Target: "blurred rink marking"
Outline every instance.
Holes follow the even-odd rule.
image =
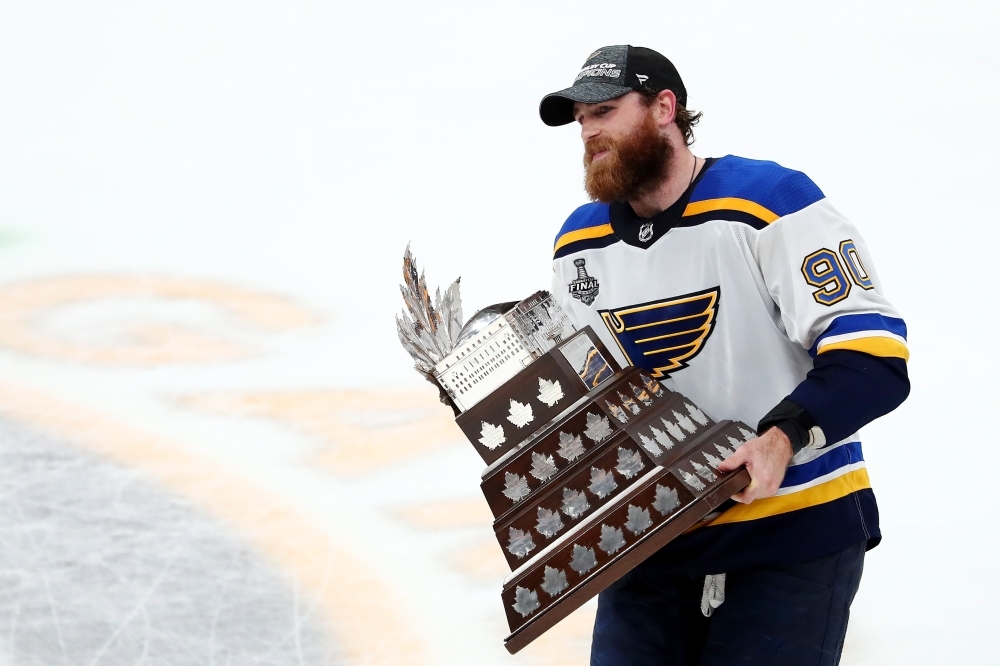
[[[319,323],[318,317],[289,299],[212,281],[176,277],[129,275],[74,275],[11,283],[0,287],[0,345],[16,352],[58,361],[137,366],[228,361],[249,357],[258,353],[251,341],[235,341],[232,330],[210,331],[205,328],[231,329],[224,320],[234,320],[246,330],[267,333],[287,331]],[[213,316],[219,325],[211,326]]]
[[[337,548],[332,537],[291,508],[247,480],[214,463],[180,452],[182,447],[41,393],[0,382],[0,415],[50,433],[152,477],[233,528],[266,557],[297,579],[299,590],[325,614],[340,652],[350,664],[381,665],[427,663],[426,646],[397,610],[401,606],[375,574],[353,556]]]
[[[297,590],[308,590],[305,604],[321,608],[339,651],[350,664],[417,664],[427,662],[428,648],[405,621],[382,581],[352,555],[339,550],[335,538],[287,505],[214,463],[181,452],[181,446],[49,397],[0,382],[0,414],[58,436],[150,476],[236,530],[263,555],[297,579]],[[319,318],[287,299],[215,282],[183,278],[125,275],[86,275],[39,279],[0,286],[0,348],[60,362],[80,362],[114,367],[227,362],[255,355],[255,339],[244,333],[288,331],[317,323]],[[316,389],[188,394],[176,400],[183,407],[224,416],[267,418],[320,442],[306,460],[311,466],[339,476],[359,476],[461,444],[465,438],[431,390]],[[446,563],[474,583],[495,586],[510,571],[489,528],[493,518],[483,498],[431,502],[394,509],[394,517],[420,531],[475,529],[482,534],[470,545],[451,550]],[[588,603],[511,661],[549,666],[587,663],[594,610]],[[498,641],[506,629],[499,614],[495,634]]]
[[[489,528],[493,521],[493,516],[484,498],[463,498],[418,504],[396,508],[392,514],[413,528],[429,531],[476,529],[490,534],[470,545],[454,550],[448,558],[450,566],[467,577],[472,582],[498,588],[501,580],[511,572],[500,547]],[[526,648],[519,656],[539,666],[569,666],[589,663],[590,643],[596,609],[596,601],[590,601]],[[496,631],[499,638],[506,627],[498,622]]]
[[[537,666],[569,666],[589,663],[590,644],[596,610],[596,600],[592,600],[566,618],[518,654]],[[511,572],[496,540],[491,533],[487,538],[480,539],[474,544],[454,550],[448,558],[451,566],[475,583],[489,586],[495,589],[494,595],[499,599],[500,582]],[[496,631],[497,641],[507,634],[507,626],[498,621]],[[441,524],[435,524],[427,529],[441,529]],[[489,525],[492,521],[491,515],[483,525]]]
[[[473,528],[480,528],[488,526],[493,523],[493,516],[485,499],[480,497],[472,499],[456,499],[430,502],[400,507],[394,510],[394,514],[412,527],[427,530]]]
[[[589,601],[525,648],[521,653],[538,666],[584,666],[590,663],[590,649],[597,604],[595,599]]]
[[[502,553],[501,548],[496,539],[492,535],[488,538],[481,539],[472,545],[457,549],[448,557],[453,567],[477,583],[496,585],[499,594],[500,583],[511,571]]]
[[[383,392],[365,389],[349,390],[324,390],[239,393],[210,393],[181,397],[180,405],[221,415],[265,417],[324,442],[326,448],[310,456],[309,460],[325,470],[338,475],[352,476],[375,472],[382,468],[447,447],[460,445],[465,440],[450,414],[438,401],[433,392],[424,390]],[[498,587],[510,570],[490,529],[493,517],[484,498],[460,498],[402,506],[390,510],[393,516],[413,528],[423,531],[476,529],[490,534],[471,545],[455,549],[447,558],[448,565],[474,583]],[[536,641],[510,663],[521,659],[540,666],[570,666],[588,663],[591,636],[597,604],[588,603]],[[496,640],[501,641],[507,626],[498,621],[495,632]]]
[[[309,463],[335,475],[353,476],[372,472],[408,459],[414,459],[445,448],[460,445],[463,435],[448,411],[430,390],[395,391],[321,389],[315,390],[238,393],[210,393],[185,396],[179,399],[180,405],[220,415],[262,417],[274,420],[320,442],[319,449],[308,457]]]

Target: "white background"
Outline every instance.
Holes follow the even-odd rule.
[[[536,117],[539,98],[570,83],[580,64],[598,46],[623,43],[653,47],[673,59],[688,86],[690,107],[704,112],[694,149],[699,156],[742,155],[804,170],[861,230],[871,249],[888,296],[909,324],[913,392],[903,407],[864,430],[866,459],[882,513],[883,544],[870,554],[854,610],[845,664],[996,663],[998,521],[995,490],[996,298],[992,283],[998,233],[996,202],[1000,6],[993,2],[504,2],[115,2],[0,2],[0,6],[0,281],[103,272],[184,276],[233,283],[293,298],[325,317],[316,332],[275,341],[264,358],[232,365],[111,371],[0,352],[2,376],[130,419],[140,412],[149,428],[190,432],[199,425],[153,404],[165,391],[421,385],[395,338],[400,257],[408,241],[434,285],[462,276],[466,313],[548,287],[551,242],[563,219],[583,201],[580,141],[576,127],[547,128]],[[470,454],[445,484],[476,494],[476,463]]]

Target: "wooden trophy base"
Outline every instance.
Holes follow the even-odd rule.
[[[589,575],[586,580],[560,597],[514,631],[505,639],[504,644],[510,654],[516,653],[671,541],[692,527],[702,518],[749,484],[750,476],[745,468],[741,468],[731,474],[721,478],[700,497],[679,508],[668,520],[653,528],[632,545],[615,554],[605,565]],[[627,503],[650,489],[651,482],[622,496],[621,500],[606,507],[593,524],[598,526],[602,519],[623,508]],[[514,576],[505,586],[505,602],[508,590],[513,590],[530,572],[525,572],[518,576]]]

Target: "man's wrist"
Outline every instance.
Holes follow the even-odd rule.
[[[793,455],[801,450],[808,441],[808,433],[801,426],[794,422],[789,420],[783,420],[771,424],[767,427],[776,427],[784,433],[790,442]],[[762,435],[767,430],[761,430]]]
[[[772,427],[777,427],[787,436],[792,448],[793,455],[805,448],[822,448],[827,443],[821,429],[811,415],[796,403],[786,398],[761,419],[757,429],[758,433],[762,434]]]

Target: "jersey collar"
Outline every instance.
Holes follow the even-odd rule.
[[[672,229],[681,225],[683,214],[694,190],[707,172],[718,160],[714,158],[707,158],[704,166],[696,177],[676,202],[667,209],[648,218],[644,218],[637,215],[627,201],[615,201],[610,203],[609,208],[610,225],[615,236],[627,244],[644,249],[649,247]]]

